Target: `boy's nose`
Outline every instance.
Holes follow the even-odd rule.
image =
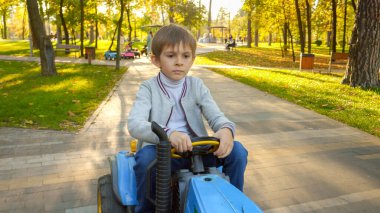
[[[177,57],[176,60],[176,65],[178,66],[182,66],[183,64],[181,57]]]

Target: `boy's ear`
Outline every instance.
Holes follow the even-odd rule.
[[[161,68],[161,66],[160,62],[159,57],[156,56],[152,54],[151,54],[150,58],[151,56],[151,61],[156,67]]]

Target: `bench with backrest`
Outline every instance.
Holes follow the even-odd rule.
[[[76,58],[76,53],[80,51],[80,46],[76,45],[59,44],[58,44],[57,43],[55,51],[59,51],[70,52],[70,51],[75,52],[75,56]]]
[[[329,66],[328,70],[331,74],[331,65],[334,64],[346,64],[348,59],[348,53],[344,53],[332,52],[331,56],[330,57]]]
[[[232,51],[236,48],[237,44],[236,44],[235,40],[231,43],[227,43],[226,48],[227,50],[231,50]]]

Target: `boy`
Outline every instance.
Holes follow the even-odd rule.
[[[230,177],[231,184],[243,191],[244,173],[247,162],[247,152],[241,144],[233,140],[235,129],[235,124],[227,119],[217,106],[208,89],[199,78],[187,76],[195,58],[196,42],[192,34],[182,27],[174,24],[170,24],[161,28],[152,39],[152,51],[151,62],[160,69],[158,75],[142,83],[128,118],[128,129],[132,137],[139,139],[138,150],[135,157],[136,161],[135,170],[137,186],[137,195],[140,205],[136,207],[136,212],[154,212],[154,206],[145,198],[146,188],[146,169],[156,156],[155,145],[159,142],[158,138],[151,130],[151,121],[155,121],[166,130],[171,145],[179,152],[192,151],[191,137],[200,136],[207,136],[207,132],[203,123],[203,115],[214,132],[214,137],[220,138],[220,146],[213,156],[204,156],[203,160],[206,167],[223,165],[223,172]],[[178,170],[190,167],[190,159],[171,159],[172,173]],[[151,194],[155,195],[155,187],[152,183]],[[155,174],[151,175],[151,183],[155,181]]]

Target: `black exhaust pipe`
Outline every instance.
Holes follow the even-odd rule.
[[[170,186],[171,176],[171,146],[168,138],[166,133],[157,123],[153,121],[151,127],[153,132],[158,136],[160,141],[157,147],[156,151],[157,155],[156,174],[156,200],[155,205],[156,203],[155,213],[169,213],[171,204],[171,190]]]

